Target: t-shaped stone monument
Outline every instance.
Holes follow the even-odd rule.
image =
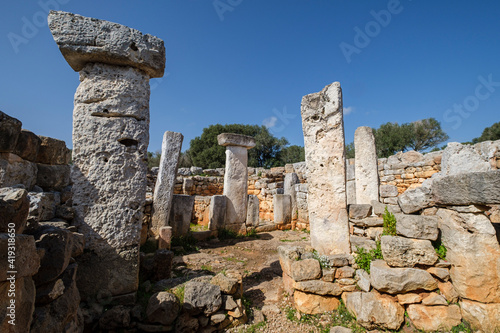
[[[346,181],[342,93],[339,82],[334,82],[324,88],[321,92],[303,96],[301,107],[302,123],[304,138],[308,185],[308,205],[311,236],[311,245],[321,254],[331,254],[350,253],[349,227],[346,200]]]
[[[237,231],[245,222],[247,215],[247,198],[248,186],[247,182],[248,178],[247,164],[248,160],[248,154],[247,150],[255,147],[255,138],[248,136],[229,133],[223,133],[217,136],[219,146],[226,146],[226,161],[224,179],[224,188],[223,193],[227,198],[225,223],[227,228],[233,229]]]
[[[73,182],[73,205],[75,212],[74,223],[85,236],[86,242],[84,255],[80,256],[77,283],[83,300],[107,299],[111,297],[136,292],[138,285],[139,257],[139,241],[146,190],[147,152],[149,137],[149,114],[150,78],[163,76],[165,63],[165,47],[161,39],[118,24],[59,11],[51,11],[48,20],[50,30],[62,54],[73,69],[80,72],[80,83],[75,95],[73,118],[73,165],[71,177]]]

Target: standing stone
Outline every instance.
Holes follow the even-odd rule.
[[[320,92],[303,96],[301,110],[305,149],[305,155],[307,168],[308,190],[308,207],[312,246],[321,254],[329,254],[350,253],[349,230],[346,197],[345,142],[344,138],[343,117],[342,94],[340,83],[336,82],[327,86]]]
[[[248,201],[247,214],[246,223],[247,227],[257,227],[259,224],[259,200],[257,196],[255,195],[248,195]]]
[[[118,24],[58,11],[51,11],[48,20],[50,30],[61,52],[72,68],[80,73],[80,84],[76,91],[73,116],[73,166],[71,176],[73,183],[73,205],[75,213],[74,223],[85,236],[86,252],[79,257],[79,276],[85,276],[78,281],[83,300],[126,294],[136,291],[138,287],[139,247],[143,208],[145,203],[147,182],[147,168],[146,161],[149,138],[149,78],[163,76],[165,61],[165,48],[161,39]]]
[[[225,224],[226,206],[226,197],[223,195],[215,195],[211,197],[209,209],[209,230],[213,231],[218,230],[223,228]]]
[[[354,141],[356,154],[355,159],[356,196],[356,204],[370,204],[372,200],[379,201],[379,187],[378,166],[378,162],[375,143],[375,139],[373,134],[373,130],[369,127],[364,126],[356,129]]]
[[[291,223],[291,196],[286,194],[276,194],[273,196],[273,200],[274,224],[287,224]]]
[[[159,170],[154,192],[152,222],[151,230],[155,235],[159,233],[160,228],[169,225],[168,221],[170,213],[178,165],[182,145],[183,137],[181,133],[166,131],[163,136],[162,151],[160,161]]]
[[[187,195],[173,195],[172,206],[170,212],[169,222],[172,229],[172,236],[177,237],[184,236],[188,234],[190,226],[192,214],[194,207],[195,197]]]
[[[161,249],[165,249],[170,250],[171,246],[172,231],[172,227],[168,226],[164,226],[166,227],[160,227],[159,232],[159,241],[158,248]]]
[[[235,225],[236,229],[245,222],[247,215],[247,208],[248,176],[247,165],[248,157],[247,150],[255,147],[255,138],[237,134],[227,133],[223,133],[217,136],[219,146],[226,146],[226,162],[224,178],[224,187],[223,194],[227,197],[226,210],[226,225]]]
[[[287,194],[291,196],[291,198],[292,220],[296,220],[298,218],[298,214],[297,199],[296,194],[295,185],[300,183],[299,179],[297,174],[292,172],[293,173],[287,173],[285,174],[284,183],[284,192],[285,196]]]

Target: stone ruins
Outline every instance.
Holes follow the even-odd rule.
[[[160,167],[148,170],[146,164],[149,135],[149,79],[163,76],[166,50],[161,39],[118,24],[54,10],[49,15],[49,28],[59,49],[71,68],[81,74],[73,111],[73,157],[63,141],[35,134],[22,128],[22,122],[0,111],[0,332],[221,332],[249,321],[256,325],[285,311],[260,302],[251,309],[245,290],[260,298],[289,298],[293,318],[346,309],[353,317],[350,328],[333,327],[330,332],[360,330],[465,331],[498,332],[500,323],[500,140],[468,145],[450,142],[444,150],[423,154],[413,151],[401,152],[387,158],[377,158],[375,138],[370,127],[358,127],[354,136],[356,159],[346,159],[341,86],[337,81],[302,99],[301,109],[306,161],[269,169],[248,167],[248,149],[255,147],[255,138],[232,133],[220,133],[217,144],[226,147],[226,165],[222,169],[178,168],[183,134],[167,131],[163,137]],[[226,256],[235,265],[210,274],[223,239],[232,233],[228,242],[233,252],[245,242],[241,235],[264,234],[256,250],[274,258],[258,271],[247,272],[243,260]],[[264,244],[275,230],[295,230],[309,244],[278,244],[270,248]],[[273,297],[258,290],[255,281],[267,274],[279,276],[279,288],[272,286]],[[8,291],[15,287],[17,324],[10,325]],[[196,271],[188,254],[204,262]],[[10,252],[12,242],[16,244],[15,254]]]

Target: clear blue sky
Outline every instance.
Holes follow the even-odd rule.
[[[78,76],[63,59],[46,25],[46,2],[52,8],[56,4],[62,10],[119,23],[162,38],[167,50],[166,76],[162,79],[153,79],[151,97],[150,151],[160,150],[163,132],[167,130],[184,133],[184,151],[193,137],[201,135],[203,127],[217,123],[267,124],[277,137],[285,136],[292,144],[303,145],[300,112],[301,96],[318,91],[333,81],[341,81],[344,97],[346,142],[352,142],[355,129],[359,126],[377,127],[388,121],[403,123],[430,117],[438,119],[452,141],[467,141],[480,135],[483,129],[500,120],[500,1],[386,1],[288,0],[212,0],[128,1],[55,0],[27,1],[2,1],[0,8],[1,67],[0,84],[0,110],[21,120],[24,127],[38,134],[61,138],[71,147],[73,96],[79,83]]]

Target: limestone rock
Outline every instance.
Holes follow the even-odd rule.
[[[405,293],[406,292],[422,289],[427,290],[433,290],[437,288],[437,282],[429,273],[423,270],[414,268],[391,268],[382,260],[376,260],[371,262],[370,271],[370,281],[372,286],[377,290],[391,294]]]
[[[291,276],[292,268],[292,264],[301,259],[301,255],[305,252],[304,248],[297,246],[291,246],[278,246],[277,248],[280,265],[284,273]]]
[[[302,260],[296,261],[291,264],[291,277],[296,281],[301,281],[318,279],[321,275],[321,268],[319,262],[315,259],[306,259]]]
[[[452,303],[456,303],[458,300],[459,295],[455,288],[451,282],[438,282],[438,287],[442,295],[445,297],[448,302]]]
[[[29,192],[28,198],[29,198],[30,203],[28,220],[39,222],[51,220],[55,217],[56,208],[60,203],[60,194],[56,192],[43,192],[37,193],[33,192]]]
[[[254,137],[242,135],[241,134],[227,133],[222,133],[217,136],[218,144],[222,146],[239,146],[244,147],[248,149],[255,147],[256,142]]]
[[[19,136],[21,132],[22,123],[18,119],[11,117],[4,113],[5,112],[0,111],[0,152],[4,152],[9,153],[14,151]]]
[[[29,200],[27,195],[28,193],[25,189],[17,188],[0,188],[0,233],[12,232],[18,234],[22,233],[25,227],[29,211]]]
[[[8,277],[12,276],[6,272],[14,270],[18,272],[14,275],[18,279],[25,277],[31,277],[37,272],[40,266],[40,259],[38,255],[33,236],[21,234],[15,234],[15,261],[14,268],[9,266],[8,258],[9,242],[9,234],[5,233],[0,233],[0,282],[6,281]]]
[[[372,128],[364,126],[356,128],[354,142],[356,151],[355,162],[356,195],[356,204],[369,204],[373,200],[379,201],[379,190],[378,163],[374,136]],[[396,197],[397,195],[397,188],[396,190]]]
[[[352,252],[356,252],[358,248],[363,248],[367,250],[375,249],[376,247],[376,242],[373,240],[363,237],[356,236],[352,236],[350,237],[351,241],[351,245],[352,249],[351,250]]]
[[[420,303],[422,300],[422,296],[418,295],[420,294],[411,293],[407,293],[405,294],[400,294],[396,295],[399,303],[403,305],[407,304],[411,304]]]
[[[329,332],[332,333],[352,333],[353,331],[352,329],[340,326],[334,326],[336,327],[332,327]]]
[[[60,11],[51,11],[48,18],[50,30],[61,52],[66,60],[75,71],[81,71],[87,63],[102,63],[114,65],[135,67],[143,71],[152,78],[163,76],[165,64],[165,48],[162,40],[148,34],[144,35],[138,31],[119,24]]]
[[[209,209],[209,230],[213,231],[218,230],[224,228],[225,221],[226,207],[226,197],[223,195],[215,195],[211,197]]]
[[[337,269],[335,274],[335,278],[339,279],[346,278],[351,278],[354,276],[355,272],[355,270],[350,266],[345,266]]]
[[[236,293],[240,286],[238,279],[227,276],[223,273],[219,273],[211,279],[210,283],[219,287],[222,293],[231,295]]]
[[[361,227],[382,227],[383,225],[383,219],[375,216],[371,216],[371,217],[364,218],[359,220],[355,219],[351,219],[351,222],[355,225]]]
[[[404,308],[400,305],[389,298],[374,292],[367,293],[363,292],[348,293],[345,299],[345,303],[348,310],[353,313],[360,325],[368,329],[373,329],[378,327],[387,329],[396,330],[400,327],[404,320]]]
[[[19,277],[14,281],[15,291],[15,298],[7,297],[12,286],[10,281],[0,282],[0,303],[0,332],[19,333],[30,332],[30,327],[32,320],[33,312],[35,308],[35,286],[30,276],[25,277]],[[12,305],[10,303],[11,299],[15,299],[15,307],[14,312],[10,317],[11,311],[7,307]],[[9,321],[15,318],[15,326],[11,325]]]
[[[36,289],[36,305],[43,305],[51,302],[56,299],[64,293],[64,283],[62,279],[57,279],[42,285],[39,285]]]
[[[500,303],[494,303],[486,304],[463,299],[460,303],[461,312],[464,320],[465,321],[469,322],[474,329],[483,331],[484,332],[497,332],[497,330],[500,330]]]
[[[381,244],[382,254],[387,264],[393,267],[413,267],[418,264],[425,265],[432,265],[437,262],[438,258],[433,246],[429,240],[420,240],[412,239],[396,236],[381,236]]]
[[[286,224],[291,223],[292,209],[291,196],[287,194],[275,194],[273,197],[273,201],[274,223],[277,224]]]
[[[198,282],[190,282],[185,285],[184,302],[184,307],[190,314],[196,314],[203,312],[207,316],[214,314],[222,306],[222,300],[220,287],[208,283]]]
[[[328,265],[331,267],[341,267],[349,265],[354,263],[354,258],[352,255],[348,254],[337,254],[333,255],[328,255],[324,257],[327,261]]]
[[[294,302],[298,311],[308,314],[317,314],[335,310],[340,306],[340,301],[336,297],[330,296],[325,296],[313,294],[305,293],[301,291],[296,290],[294,294]]]
[[[432,292],[427,296],[422,299],[422,304],[425,305],[429,306],[440,305],[448,305],[448,304],[444,296],[438,294],[434,292]]]
[[[433,205],[433,199],[431,195],[431,189],[423,186],[412,189],[406,191],[398,197],[398,204],[403,212],[406,214],[410,214],[424,209]]]
[[[396,231],[398,235],[404,236],[408,238],[425,239],[433,241],[437,239],[439,233],[438,228],[438,222],[439,218],[435,216],[413,215],[400,214],[396,214],[395,217],[397,222],[396,225]]]
[[[443,306],[428,306],[417,304],[410,304],[407,309],[408,316],[417,329],[426,331],[449,330],[453,327],[461,323],[462,315],[461,317],[460,309],[457,305]]]
[[[37,176],[36,185],[40,186],[47,191],[60,191],[70,184],[70,165],[57,165],[37,164],[38,171]]]
[[[171,325],[177,317],[180,310],[180,306],[179,301],[176,296],[171,293],[167,292],[160,292],[151,296],[151,298],[149,299],[146,311],[146,315],[148,322],[153,323],[157,323],[165,325]]]
[[[246,225],[252,227],[258,227],[259,223],[259,201],[258,196],[254,195],[248,195],[247,214],[246,221]]]
[[[480,151],[479,146],[463,145],[456,142],[450,142],[444,150],[443,152],[441,166],[441,173],[446,176],[474,172],[483,172],[491,170],[491,167],[489,161],[493,154],[486,154],[486,156]]]
[[[342,289],[338,283],[333,283],[317,280],[308,280],[310,281],[294,282],[293,287],[298,290],[319,295],[323,295],[340,296],[342,293]]]
[[[397,197],[399,193],[397,187],[394,185],[381,185],[380,188],[380,196],[383,198],[393,197]]]
[[[192,214],[194,207],[195,197],[187,195],[173,195],[172,201],[172,205],[170,211],[169,223],[172,228],[172,237],[186,236],[188,234],[190,226]]]
[[[181,133],[166,131],[163,136],[162,149],[159,170],[155,186],[153,204],[153,213],[151,219],[151,229],[154,234],[158,234],[161,227],[168,226],[173,197],[179,158],[181,152],[183,137]]]
[[[38,136],[41,140],[40,146],[36,161],[38,163],[50,165],[64,165],[68,164],[71,158],[70,152],[66,145],[64,141],[48,137],[42,136]]]
[[[359,269],[357,270],[356,271],[356,276],[357,284],[362,291],[369,292],[371,287],[370,278],[369,274],[364,270],[363,269]]]
[[[433,181],[432,192],[433,199],[436,203],[444,205],[481,205],[496,204],[500,203],[500,170],[485,172],[478,172],[442,177]]]
[[[462,298],[483,302],[500,303],[500,246],[496,237],[496,232],[488,218],[483,215],[456,212],[451,210],[439,209],[437,215],[441,217],[439,227],[441,231],[441,239],[443,244],[447,249],[446,259],[451,263],[450,276],[457,291]]]
[[[449,271],[447,268],[435,267],[431,267],[427,269],[428,272],[437,277],[441,280],[444,281],[448,281],[448,280],[450,276]]]
[[[23,159],[28,161],[35,162],[37,158],[40,147],[42,141],[38,136],[31,132],[23,129],[20,133],[17,142],[16,146],[14,150],[14,153]]]
[[[298,218],[298,211],[296,194],[295,185],[300,183],[299,177],[298,177],[297,173],[293,172],[289,173],[286,173],[284,179],[284,185],[283,187],[285,196],[286,195],[290,195],[291,199],[291,205],[292,219],[294,220]]]
[[[10,153],[0,153],[0,187],[8,187],[20,184],[24,185],[27,190],[31,189],[35,185],[37,177],[37,169],[36,164],[22,159],[17,155]]]
[[[349,218],[352,219],[363,219],[371,215],[372,211],[372,207],[371,204],[352,204],[350,205],[349,206]]]
[[[308,185],[308,205],[311,234],[311,245],[321,254],[329,254],[350,253],[349,231],[346,196],[345,143],[344,139],[342,93],[340,83],[335,82],[325,87],[321,92],[303,96],[301,108],[302,123],[304,138]]]

